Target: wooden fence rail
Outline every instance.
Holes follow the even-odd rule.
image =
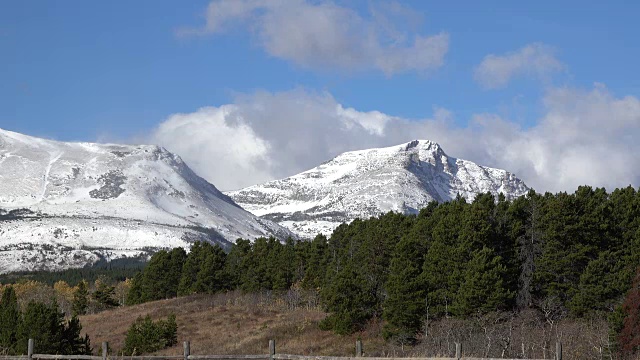
[[[34,340],[29,338],[28,347],[28,354],[19,356],[0,356],[0,360],[32,360],[36,359],[47,360],[116,360],[120,359],[125,360],[458,360],[462,359],[467,360],[525,360],[523,359],[487,358],[467,357],[463,355],[462,343],[456,343],[456,352],[455,357],[413,357],[409,358],[397,357],[363,357],[363,349],[361,340],[356,341],[356,357],[316,356],[295,355],[287,354],[276,354],[275,340],[269,340],[269,354],[247,355],[192,355],[190,352],[190,343],[186,340],[183,345],[183,355],[158,355],[136,356],[114,356],[108,354],[108,343],[102,342],[101,356],[83,355],[64,355],[42,354],[34,354]],[[562,342],[556,342],[556,354],[554,360],[562,360]],[[526,359],[529,360],[544,360],[542,359]]]

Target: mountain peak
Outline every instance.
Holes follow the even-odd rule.
[[[414,140],[407,143],[389,147],[346,152],[314,168],[285,179],[277,180],[226,193],[238,204],[256,215],[277,222],[303,237],[312,237],[320,232],[328,234],[342,222],[348,222],[356,218],[366,218],[390,211],[416,213],[432,201],[444,202],[455,198],[459,194],[470,201],[479,193],[489,192],[495,195],[502,193],[511,198],[525,194],[529,189],[523,182],[507,171],[481,166],[469,161],[447,156],[442,148],[435,142],[427,140]]]
[[[436,148],[440,148],[440,145],[436,143],[429,140],[413,140],[406,144],[405,149],[408,150],[412,148],[424,148],[429,149],[433,147]]]
[[[421,151],[429,153],[434,154],[434,156],[447,156],[441,146],[437,143],[429,140],[413,140],[404,146],[405,151],[411,151],[414,149],[418,151]]]
[[[418,140],[414,140],[406,144],[406,146],[405,149],[408,150],[411,148],[413,148],[417,147],[420,143],[420,141]]]
[[[246,212],[214,186],[194,173],[178,156],[157,145],[126,145],[58,142],[0,130],[0,209],[29,214],[18,219],[0,217],[3,242],[0,246],[0,272],[41,268],[50,269],[83,266],[101,259],[137,256],[154,249],[182,246],[187,248],[195,240],[215,242],[225,247],[238,238],[252,239],[261,236],[274,236],[282,238],[292,234],[282,227]]]

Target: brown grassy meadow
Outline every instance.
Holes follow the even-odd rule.
[[[277,297],[270,294],[243,294],[232,292],[227,294],[207,295],[198,295],[151,302],[134,306],[121,307],[91,315],[81,316],[83,332],[89,334],[95,353],[99,352],[100,344],[106,340],[114,353],[123,347],[127,329],[137,317],[149,315],[155,320],[165,318],[173,312],[176,316],[178,331],[178,345],[157,353],[164,355],[182,355],[182,341],[190,341],[191,354],[268,354],[268,340],[275,339],[277,352],[304,355],[332,355],[353,356],[355,352],[355,342],[358,337],[362,338],[369,350],[379,352],[384,346],[384,342],[379,335],[379,327],[372,325],[370,330],[349,336],[338,336],[329,331],[321,331],[317,323],[327,315],[310,301],[306,305],[289,306],[284,296]]]

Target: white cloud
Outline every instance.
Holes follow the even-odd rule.
[[[511,52],[504,55],[497,55],[491,54],[486,56],[483,60],[476,68],[474,74],[475,80],[482,86],[487,89],[495,89],[505,87],[514,77],[521,76],[532,76],[541,79],[547,79],[552,73],[560,71],[564,69],[564,65],[556,58],[552,48],[546,45],[539,43],[532,43],[514,52]]]
[[[327,1],[287,0],[215,0],[210,3],[205,14],[206,24],[199,28],[185,28],[178,30],[178,35],[202,35],[223,33],[238,25],[246,26],[255,36],[256,41],[269,55],[290,61],[301,66],[311,68],[328,68],[354,70],[380,70],[388,75],[410,71],[425,72],[440,67],[448,50],[449,38],[445,32],[430,36],[414,35],[410,29],[399,30],[407,24],[418,24],[420,16],[414,12],[396,3],[383,3],[380,8],[372,8],[371,18],[364,18],[356,11]]]
[[[543,115],[532,128],[523,128],[494,114],[480,114],[475,116],[468,127],[456,127],[452,112],[437,107],[430,118],[415,120],[394,117],[377,111],[365,112],[343,107],[328,93],[312,93],[301,90],[279,93],[260,92],[239,97],[233,104],[214,108],[204,108],[190,114],[173,115],[156,129],[150,141],[158,143],[179,154],[201,175],[224,190],[235,189],[272,179],[285,177],[312,168],[344,151],[394,145],[417,139],[428,139],[440,143],[449,155],[474,161],[482,165],[503,168],[513,172],[538,191],[573,191],[580,185],[604,186],[610,189],[631,184],[640,185],[640,114],[640,99],[631,96],[616,98],[601,84],[588,91],[565,88],[550,89],[544,99]]]
[[[574,190],[579,185],[586,184],[604,186],[610,189],[631,184],[640,186],[640,144],[637,140],[640,136],[640,99],[631,96],[616,98],[603,86],[597,84],[592,90],[586,91],[564,88],[550,90],[544,98],[545,115],[533,129],[514,132],[514,137],[508,149],[509,153],[495,159],[499,163],[515,172],[519,172],[523,176],[530,177],[533,184],[539,184],[541,190],[559,191],[564,190]]]
[[[213,182],[221,188],[232,188],[250,179],[254,182],[263,182],[271,179],[272,175],[268,172],[270,163],[268,156],[269,146],[267,142],[258,137],[237,113],[238,108],[230,104],[219,108],[209,107],[202,108],[194,113],[172,115],[155,130],[152,142],[166,145],[174,152],[180,154],[199,175]]]

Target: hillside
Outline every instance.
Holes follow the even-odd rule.
[[[84,332],[88,333],[96,352],[102,341],[108,341],[112,349],[116,350],[122,348],[128,327],[137,317],[149,314],[155,320],[176,313],[178,327],[178,346],[158,352],[162,354],[182,354],[182,342],[186,340],[191,341],[191,354],[268,354],[268,339],[277,339],[277,351],[281,353],[327,355],[353,355],[355,351],[355,342],[358,337],[367,338],[368,352],[379,351],[384,347],[383,341],[376,332],[355,334],[351,336],[338,336],[329,331],[323,331],[318,328],[318,322],[327,315],[316,307],[298,306],[294,308],[288,306],[283,299],[263,294],[242,295],[235,292],[227,294],[192,296],[152,302],[133,306],[125,307],[80,317]]]
[[[194,241],[201,240],[217,243],[226,248],[239,237],[250,239],[261,236],[287,237],[290,233],[274,223],[257,217],[245,211],[211,184],[197,175],[177,156],[160,147],[151,145],[124,145],[58,142],[24,135],[0,129],[0,273],[25,270],[55,270],[92,264],[102,259],[108,260],[129,257],[139,257],[160,248],[187,247]]]
[[[607,343],[607,322],[599,317],[588,320],[564,319],[550,326],[544,319],[529,310],[519,313],[497,313],[463,319],[448,318],[430,322],[428,338],[421,337],[417,346],[383,341],[381,333],[382,323],[370,323],[364,331],[345,336],[337,335],[330,331],[321,331],[317,323],[327,315],[315,307],[308,307],[303,304],[295,307],[287,306],[286,297],[277,297],[272,294],[242,294],[233,292],[225,294],[192,296],[152,302],[140,305],[119,308],[81,317],[84,332],[89,334],[95,353],[99,353],[101,341],[108,341],[113,352],[123,347],[127,329],[136,317],[150,315],[155,320],[165,317],[172,313],[176,314],[178,326],[178,344],[171,348],[160,351],[156,355],[183,355],[182,341],[189,340],[192,354],[268,354],[268,340],[275,338],[277,353],[305,355],[354,356],[356,339],[362,339],[365,356],[397,357],[454,356],[456,341],[463,341],[464,356],[481,357],[491,356],[498,357],[502,353],[522,355],[526,358],[553,358],[556,338],[550,334],[550,329],[560,334],[564,346],[563,355],[568,358],[600,358]]]

